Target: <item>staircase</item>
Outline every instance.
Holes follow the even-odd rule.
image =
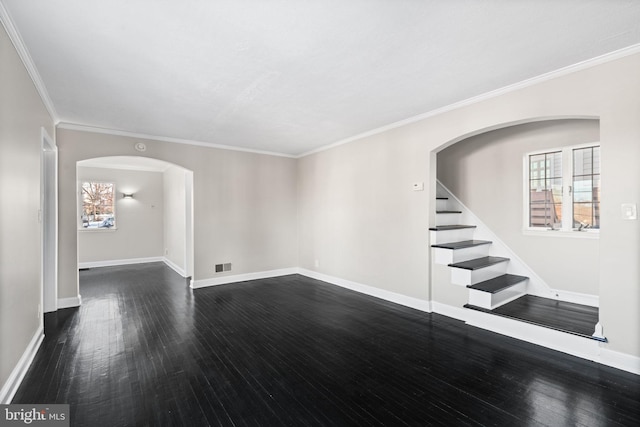
[[[468,301],[464,308],[494,315],[602,342],[607,341],[598,330],[598,308],[530,294],[534,287],[530,285],[530,278],[524,275],[517,274],[509,258],[492,254],[492,240],[475,240],[476,225],[460,224],[463,211],[451,208],[449,197],[436,197],[436,225],[430,229],[434,263],[449,266],[451,275],[451,283],[466,287],[468,291]]]

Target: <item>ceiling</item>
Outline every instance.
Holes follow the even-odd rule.
[[[640,43],[640,0],[448,0],[316,0],[193,1],[147,0],[0,0],[33,62],[54,109],[55,120],[65,123],[295,156],[540,75]]]

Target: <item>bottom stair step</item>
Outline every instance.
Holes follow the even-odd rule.
[[[530,295],[526,295],[492,310],[468,304],[463,307],[520,321],[603,342],[607,342],[606,338],[592,336],[599,319],[599,308]]]

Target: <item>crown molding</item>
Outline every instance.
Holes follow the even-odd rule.
[[[415,116],[374,129],[321,147],[298,155],[295,157],[300,158],[327,150],[365,138],[426,119],[447,112],[474,104],[525,88],[563,76],[622,58],[633,54],[640,53],[640,44],[635,44],[606,54],[571,65],[510,85],[470,98]]]
[[[297,156],[289,154],[269,151],[252,149],[240,147],[206,142],[184,139],[145,134],[119,130],[98,127],[79,124],[66,122],[59,122],[56,126],[57,129],[63,129],[103,134],[128,137],[140,139],[159,141],[164,142],[190,145],[234,151],[246,152],[248,153],[266,155],[290,158],[296,158]]]
[[[59,122],[59,117],[38,71],[17,29],[13,23],[12,18],[2,2],[0,0],[0,20],[17,52],[33,82],[38,93],[54,124]]]

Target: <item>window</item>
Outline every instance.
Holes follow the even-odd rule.
[[[81,211],[82,227],[85,229],[107,229],[115,227],[115,185],[112,183],[96,182],[88,181],[81,184],[81,191],[82,213]]]
[[[569,231],[573,230],[580,231],[600,230],[600,198],[601,194],[600,177],[600,146],[591,144],[587,146],[578,146],[538,153],[532,153],[525,156],[526,174],[526,224],[529,229],[543,229]]]

